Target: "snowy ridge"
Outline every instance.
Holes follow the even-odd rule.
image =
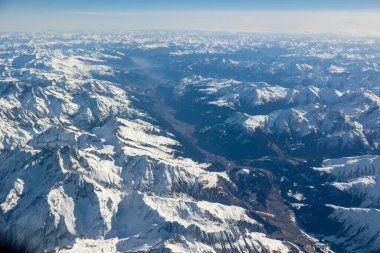
[[[333,179],[332,185],[341,190],[349,193],[360,198],[362,207],[371,207],[380,208],[380,198],[379,191],[380,183],[379,179],[380,169],[380,156],[366,155],[365,156],[351,157],[347,157],[336,159],[323,160],[322,167],[314,168],[315,170],[331,174]]]
[[[200,91],[217,98],[217,100],[211,102],[211,104],[222,105],[226,104],[233,108],[237,108],[243,106],[250,107],[248,108],[270,103],[282,102],[289,103],[291,98],[291,95],[289,90],[280,86],[271,86],[263,82],[261,83],[245,83],[232,80],[215,80],[211,78],[205,78],[198,76],[193,79],[191,78],[187,78],[183,80],[181,85],[177,88],[179,93],[183,93],[187,85],[193,86],[197,87]]]
[[[30,251],[57,251],[62,248],[71,252],[102,252],[142,252],[155,251],[182,252],[186,251],[233,252],[237,249],[248,249],[252,251],[287,252],[294,247],[285,241],[271,239],[264,234],[265,230],[262,224],[254,219],[248,210],[228,203],[230,197],[227,189],[236,187],[229,179],[225,172],[210,172],[206,170],[208,164],[200,164],[182,155],[180,149],[181,145],[172,134],[158,126],[155,119],[134,107],[134,102],[123,87],[113,82],[97,79],[111,74],[115,71],[102,65],[102,59],[81,57],[69,51],[49,49],[50,44],[36,43],[46,49],[36,49],[34,64],[27,62],[28,69],[7,67],[8,76],[3,77],[0,89],[1,99],[0,120],[3,126],[0,133],[1,147],[0,160],[0,231],[16,245],[24,245]]]
[[[334,206],[330,206],[334,211],[330,218],[334,221],[343,224],[343,231],[335,236],[333,236],[326,238],[327,240],[334,241],[335,243],[344,245],[347,250],[351,252],[364,252],[362,251],[376,252],[378,248],[380,241],[379,231],[380,211],[379,209],[353,208],[346,208]]]
[[[351,252],[360,252],[363,250],[376,251],[380,242],[380,227],[378,223],[380,215],[380,196],[379,192],[380,188],[380,182],[379,178],[380,168],[380,156],[364,155],[365,156],[347,157],[336,159],[331,159],[323,161],[322,166],[314,169],[323,173],[329,173],[332,177],[330,184],[338,189],[346,192],[360,199],[360,207],[347,208],[329,205],[335,211],[330,215],[330,219],[341,224],[343,228],[340,233],[327,239],[339,244],[341,244]]]
[[[319,168],[315,168],[316,170],[326,172],[333,174],[336,179],[341,180],[348,180],[363,176],[368,176],[375,175],[380,173],[380,157],[371,155],[363,155],[365,156],[349,157],[345,157],[337,159],[330,159],[324,160],[322,164],[323,166]]]
[[[194,90],[208,95],[209,104],[221,107],[227,107],[237,111],[224,123],[243,127],[249,134],[259,128],[271,136],[285,138],[290,145],[295,147],[303,143],[305,139],[312,142],[320,147],[326,147],[330,149],[353,150],[357,149],[368,150],[377,149],[379,141],[378,130],[379,113],[378,109],[380,98],[372,92],[360,89],[353,91],[341,91],[325,87],[308,86],[291,89],[265,83],[245,83],[232,80],[217,80],[210,78],[195,77],[184,79],[177,89],[178,94],[182,96]],[[236,116],[242,113],[246,116]]]
[[[378,228],[379,189],[378,160],[380,137],[380,63],[378,39],[271,35],[175,32],[144,33],[140,32],[120,33],[80,33],[0,34],[0,233],[16,245],[23,245],[31,252],[301,252],[330,252],[324,239],[345,251],[375,252],[379,251]],[[209,164],[195,161],[198,152]],[[326,230],[324,221],[334,224],[333,231]],[[326,206],[337,199],[340,204]],[[311,238],[304,229],[320,239]],[[314,163],[332,157],[320,165]],[[311,172],[309,166],[321,166]]]

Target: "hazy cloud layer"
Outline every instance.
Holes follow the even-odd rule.
[[[0,31],[28,31],[61,30],[149,30],[159,29],[164,30],[193,30],[216,31],[233,31],[287,33],[344,33],[356,35],[365,35],[380,36],[380,11],[186,11],[182,10],[176,11],[142,11],[138,11],[104,12],[65,12],[43,11],[39,12],[3,11],[0,16]]]

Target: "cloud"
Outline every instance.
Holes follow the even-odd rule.
[[[0,30],[7,31],[17,30],[36,31],[41,31],[50,29],[59,30],[117,30],[121,31],[132,30],[189,30],[242,32],[285,33],[341,33],[355,35],[363,35],[380,36],[380,11],[186,11],[182,10],[174,11],[134,11],[78,12],[48,12],[4,13],[0,19]]]

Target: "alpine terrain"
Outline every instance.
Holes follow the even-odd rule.
[[[225,253],[256,252],[280,253],[285,252],[380,252],[380,39],[359,37],[266,35],[189,32],[61,33],[0,33],[0,233],[2,241],[23,252],[221,252]]]

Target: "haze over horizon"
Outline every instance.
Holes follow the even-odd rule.
[[[101,31],[154,30],[190,30],[242,32],[283,33],[340,33],[352,35],[361,35],[380,36],[380,1],[376,0],[354,1],[355,0],[311,1],[290,0],[250,1],[241,0],[235,1],[202,1],[198,0],[188,1],[159,0],[133,1],[129,0],[125,1],[117,0],[112,3],[98,0],[92,1],[55,1],[40,0],[34,1],[19,0],[13,1],[2,0],[0,4],[0,31],[44,31],[48,30],[69,31]]]

